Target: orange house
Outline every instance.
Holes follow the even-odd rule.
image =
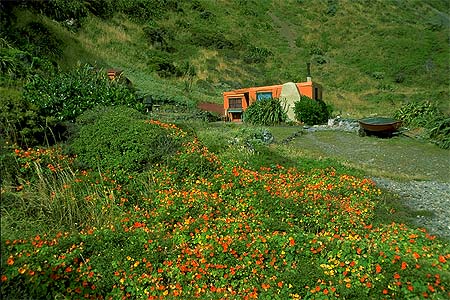
[[[257,87],[245,88],[228,91],[223,93],[224,103],[224,114],[227,120],[237,122],[242,121],[243,112],[251,105],[257,101],[270,98],[281,98],[283,88],[289,83],[285,84]],[[318,99],[322,99],[322,86],[316,83],[313,83],[309,77],[307,82],[295,83],[291,83],[289,84],[294,85],[299,94],[296,95],[304,95],[316,100]]]

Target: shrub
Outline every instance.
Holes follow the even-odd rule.
[[[131,17],[136,21],[140,22],[144,22],[153,19],[160,18],[170,11],[179,11],[179,2],[174,0],[136,0],[132,1],[126,0],[121,0],[113,2],[117,10],[122,12]]]
[[[256,125],[273,125],[281,123],[285,121],[287,117],[286,110],[280,99],[272,98],[257,101],[250,106],[248,108],[244,113],[244,121],[251,124]]]
[[[143,29],[144,35],[147,40],[149,44],[157,48],[161,49],[165,51],[169,51],[171,50],[169,44],[172,38],[173,34],[166,29],[166,28],[154,25],[148,25],[150,26],[145,26]]]
[[[87,64],[67,73],[61,72],[49,78],[43,76],[37,75],[24,87],[24,98],[31,103],[37,106],[41,115],[45,117],[54,117],[61,121],[73,121],[85,111],[99,105],[121,105],[132,106],[139,108],[133,89],[127,84],[121,80],[110,81],[107,77],[105,72],[101,70],[95,70]]]
[[[224,35],[222,33],[213,31],[209,29],[205,31],[205,28],[197,28],[192,34],[192,38],[191,43],[197,46],[206,48],[219,50],[224,49],[235,49],[235,44]]]
[[[262,47],[251,46],[247,51],[247,52],[244,57],[244,61],[247,63],[264,63],[269,58],[267,57],[274,56],[272,52],[266,48]]]
[[[44,117],[40,115],[36,106],[22,99],[20,93],[12,90],[0,90],[0,133],[6,142],[20,145],[22,147],[30,147],[39,144],[45,143],[50,144],[54,143],[62,128],[61,126],[57,126],[57,120],[51,117]]]
[[[136,110],[125,107],[99,107],[80,116],[79,121],[80,127],[70,146],[71,152],[77,153],[77,161],[82,167],[113,171],[120,175],[129,175],[133,172],[139,172],[154,164],[162,162],[169,159],[171,155],[175,154],[181,146],[181,139],[173,134],[168,130],[156,124],[145,122],[142,116]]]
[[[429,127],[429,135],[432,141],[434,142],[440,147],[444,149],[449,149],[450,147],[450,118],[448,115],[447,117],[443,116],[438,118]]]
[[[438,109],[436,105],[428,101],[423,101],[421,102],[413,102],[403,105],[400,109],[395,112],[394,117],[403,121],[403,126],[414,127],[422,127],[426,129],[425,138],[429,139],[443,149],[450,149],[450,117],[444,114]]]
[[[54,73],[54,67],[49,60],[33,56],[30,52],[23,51],[10,45],[7,41],[0,39],[0,84],[8,86],[21,86],[23,82],[33,74],[40,73],[45,73],[50,74]]]
[[[403,125],[408,126],[415,126],[422,127],[426,126],[429,122],[440,114],[440,113],[436,105],[435,105],[429,101],[423,101],[419,102],[411,102],[404,105],[399,109],[395,112],[394,117],[403,121]]]
[[[331,115],[332,111],[331,107],[326,105],[324,101],[320,100],[314,100],[306,96],[302,95],[300,101],[294,102],[294,110],[295,116],[297,120],[304,123],[308,125],[313,125],[325,123]]]

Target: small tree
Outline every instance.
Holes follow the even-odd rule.
[[[315,125],[325,123],[331,115],[332,111],[331,107],[325,104],[325,102],[321,100],[314,100],[306,96],[302,95],[300,101],[294,102],[294,110],[295,116],[297,120],[304,123],[308,125]]]

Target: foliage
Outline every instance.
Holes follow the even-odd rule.
[[[281,166],[265,167],[258,170],[251,170],[233,161],[225,161],[214,175],[180,182],[177,178],[183,170],[175,170],[162,166],[144,173],[141,178],[139,201],[129,208],[121,206],[129,200],[118,183],[104,175],[95,183],[88,174],[79,174],[80,185],[104,187],[105,192],[83,199],[87,202],[117,209],[109,222],[94,227],[89,219],[75,232],[36,233],[26,237],[19,232],[15,238],[7,238],[2,234],[1,281],[1,295],[21,298],[66,297],[155,299],[226,298],[274,298],[285,299],[345,297],[349,299],[375,298],[447,298],[448,294],[450,248],[448,244],[428,234],[423,230],[409,228],[403,224],[373,224],[373,212],[381,192],[370,179],[361,179],[330,168],[305,172]],[[171,125],[158,122],[158,126],[180,132]],[[55,189],[55,199],[65,196],[63,190]],[[198,155],[208,154],[206,149],[200,152],[194,151]],[[23,185],[23,191],[27,191],[29,185]],[[18,158],[26,153],[18,151]],[[77,188],[75,184],[65,189]]]
[[[172,37],[172,33],[171,35],[166,28],[157,26],[152,24],[148,26],[145,26],[143,29],[144,35],[148,41],[149,44],[155,47],[166,51],[171,49],[170,48],[170,42]]]
[[[412,102],[405,104],[395,112],[394,117],[403,121],[403,125],[409,127],[422,127],[426,129],[426,136],[440,147],[446,149],[450,149],[450,118],[439,110],[436,105],[428,101],[423,101],[419,102]]]
[[[294,102],[294,110],[295,116],[297,120],[304,123],[308,125],[312,125],[321,124],[327,122],[327,121],[331,115],[332,111],[330,106],[327,106],[323,100],[314,100],[306,96],[302,95],[300,101]]]
[[[244,114],[244,121],[250,124],[257,125],[272,125],[279,124],[286,121],[287,116],[285,107],[281,100],[274,98],[269,99],[265,99],[257,101],[248,107]]]
[[[429,101],[422,101],[420,102],[411,102],[405,104],[395,112],[394,117],[398,119],[402,120],[405,126],[417,126],[422,127],[427,126],[430,120],[434,119],[439,113],[438,108],[434,104]]]
[[[17,144],[23,147],[30,147],[39,144],[51,144],[60,139],[60,135],[63,134],[64,127],[57,122],[54,118],[40,115],[37,107],[33,104],[23,100],[19,92],[7,89],[0,89],[0,133],[5,140],[11,144]]]
[[[172,0],[136,0],[132,1],[124,0],[115,1],[116,10],[122,12],[131,17],[135,20],[139,22],[145,22],[154,19],[160,18],[170,11],[177,11],[179,6],[178,1]]]
[[[62,42],[47,26],[40,22],[32,21],[18,28],[14,28],[12,33],[9,33],[18,45],[20,45],[20,48],[30,53],[34,56],[51,59],[55,60],[62,55]]]
[[[68,72],[60,72],[48,78],[43,76],[37,75],[24,87],[24,99],[37,106],[39,110],[39,114],[45,117],[53,117],[61,121],[74,121],[76,117],[85,111],[99,105],[125,105],[140,108],[141,103],[136,103],[136,98],[133,89],[125,82],[118,80],[110,81],[103,70],[96,70],[87,65],[83,65],[72,71]]]
[[[443,116],[435,119],[433,123],[429,125],[429,136],[433,142],[434,142],[440,147],[444,149],[450,149],[450,117],[448,116]]]
[[[262,63],[266,62],[269,57],[273,56],[273,53],[268,48],[252,46],[248,48],[244,57],[244,61],[247,63]]]
[[[168,130],[150,122],[146,122],[138,112],[130,108],[120,107],[114,107],[106,108],[100,107],[81,116],[78,121],[80,125],[79,131],[76,135],[71,144],[71,149],[77,156],[77,161],[86,168],[90,168],[113,171],[125,176],[134,172],[142,171],[152,165],[166,161],[177,152],[181,145],[180,137],[175,136]]]
[[[192,38],[191,42],[192,44],[203,48],[220,50],[227,49],[234,49],[236,46],[234,42],[226,37],[223,33],[215,31],[211,28],[195,28],[192,32]]]

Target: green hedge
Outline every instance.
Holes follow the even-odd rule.
[[[145,121],[142,115],[134,109],[123,107],[99,107],[80,116],[77,123],[80,127],[78,132],[71,142],[70,150],[77,155],[77,162],[84,168],[107,170],[131,175],[132,172],[139,172],[154,164],[163,162],[170,158],[181,146],[181,140],[176,136],[171,135],[169,131],[160,126]]]
[[[314,100],[306,96],[302,95],[300,101],[294,102],[294,110],[295,116],[297,120],[304,123],[308,125],[315,125],[325,123],[331,115],[332,110],[330,106],[327,106],[325,102],[321,100]]]

